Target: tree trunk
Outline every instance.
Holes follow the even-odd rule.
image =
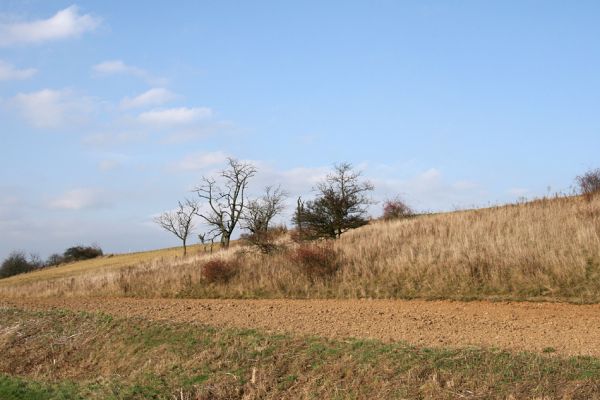
[[[222,234],[221,237],[221,247],[225,249],[226,249],[229,247],[230,241],[230,234]]]
[[[183,240],[183,256],[185,257],[187,253],[186,240]]]

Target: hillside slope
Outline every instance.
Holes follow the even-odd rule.
[[[417,298],[545,300],[581,302],[600,302],[600,197],[587,201],[578,196],[538,200],[527,203],[482,209],[420,216],[411,219],[388,222],[376,222],[345,234],[332,245],[339,255],[340,270],[331,277],[313,277],[293,260],[297,245],[287,241],[277,253],[266,255],[242,246],[213,254],[199,252],[185,259],[167,255],[176,253],[141,253],[139,260],[125,256],[100,260],[94,268],[75,264],[0,281],[0,296],[43,296],[74,295],[155,297],[296,298]],[[210,283],[202,276],[201,267],[210,258],[237,261],[237,275],[227,283]]]

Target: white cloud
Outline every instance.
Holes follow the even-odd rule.
[[[0,61],[0,81],[17,80],[22,80],[27,79],[31,77],[37,73],[37,70],[32,68],[22,69],[18,69],[12,65],[1,60]]]
[[[212,111],[210,108],[202,107],[190,108],[182,107],[180,108],[175,108],[156,110],[141,113],[138,117],[139,121],[145,124],[160,125],[183,125],[192,123],[202,119],[208,118],[212,115]]]
[[[487,196],[485,190],[476,183],[466,180],[448,181],[438,169],[432,168],[426,170],[407,179],[399,179],[392,177],[398,172],[391,168],[385,172],[385,177],[380,175],[372,178],[376,189],[374,195],[375,199],[381,200],[399,195],[405,199],[413,207],[418,210],[447,210],[474,206],[483,202]],[[374,210],[378,211],[376,206]]]
[[[126,97],[121,101],[120,105],[122,109],[136,108],[150,106],[154,106],[161,105],[173,100],[177,97],[174,93],[166,89],[162,88],[153,88],[139,95],[132,98]]]
[[[69,124],[81,123],[92,110],[92,103],[89,98],[76,96],[69,90],[58,90],[44,89],[40,91],[28,93],[19,93],[12,99],[12,103],[17,109],[23,118],[31,125],[37,128],[57,128]]]
[[[92,31],[100,25],[101,20],[88,14],[80,15],[77,6],[71,6],[58,12],[50,18],[26,22],[18,22],[4,23],[0,24],[0,46],[8,46],[22,44],[37,44],[49,41],[81,36],[83,33]]]
[[[151,73],[139,67],[128,65],[121,60],[108,60],[93,66],[92,69],[96,74],[104,76],[113,75],[129,75],[143,80],[151,84],[160,85],[166,85],[166,79],[153,76]]]
[[[94,209],[108,207],[109,203],[104,192],[98,189],[78,188],[69,191],[54,199],[49,204],[50,208],[70,210]]]
[[[227,154],[221,151],[217,151],[213,152],[202,152],[189,155],[185,157],[179,162],[172,166],[172,169],[180,171],[192,171],[201,170],[208,167],[215,165],[224,163],[228,156]]]
[[[97,133],[85,136],[81,139],[83,144],[94,147],[109,147],[141,142],[147,139],[148,136],[146,132],[125,131],[116,133],[109,132]]]
[[[121,166],[121,162],[119,160],[113,159],[107,159],[99,162],[98,167],[99,170],[105,172],[113,170]]]

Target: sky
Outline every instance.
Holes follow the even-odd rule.
[[[380,215],[382,200],[399,195],[417,211],[436,211],[498,204],[572,190],[575,176],[600,165],[600,23],[600,3],[593,1],[564,2],[542,1],[177,1],[106,1],[0,0],[0,260],[16,249],[45,257],[77,244],[98,244],[107,252],[128,252],[178,245],[177,239],[153,223],[153,216],[175,207],[206,176],[214,176],[231,156],[254,164],[260,172],[250,183],[250,194],[255,196],[267,185],[280,185],[290,193],[288,217],[296,197],[312,198],[314,185],[338,162],[349,162],[375,185],[371,215]]]

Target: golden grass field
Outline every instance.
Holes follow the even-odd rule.
[[[93,296],[263,298],[417,298],[542,300],[580,302],[600,302],[600,196],[589,201],[579,197],[560,197],[489,208],[419,216],[413,218],[388,222],[377,221],[343,235],[334,245],[342,257],[342,269],[331,280],[311,281],[291,263],[289,252],[296,244],[284,239],[283,250],[267,256],[245,246],[235,246],[228,250],[209,254],[200,246],[191,247],[189,256],[183,259],[179,248],[107,257],[53,268],[0,280],[0,296]],[[202,265],[210,258],[237,259],[240,265],[239,274],[227,284],[206,283],[200,271]]]

